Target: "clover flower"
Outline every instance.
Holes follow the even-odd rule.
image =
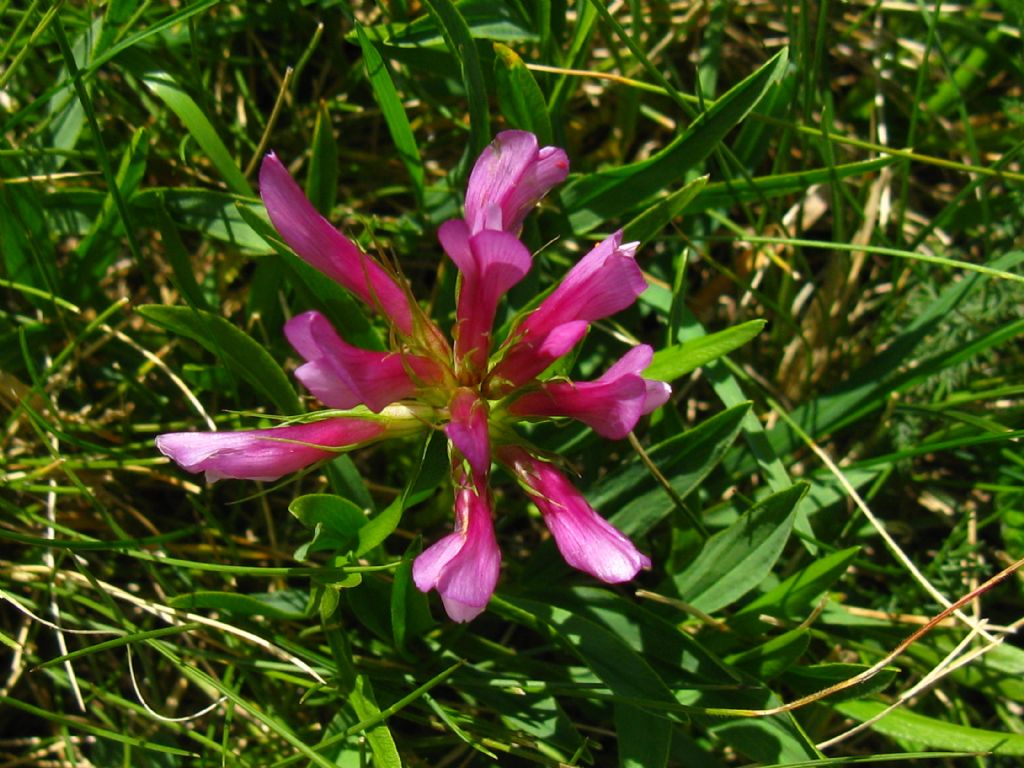
[[[310,392],[332,410],[304,422],[269,429],[222,433],[175,433],[158,436],[157,448],[190,472],[205,472],[209,481],[227,478],[272,480],[343,452],[386,438],[442,428],[448,438],[455,492],[454,531],[420,553],[413,565],[413,581],[421,591],[438,590],[447,614],[456,622],[470,621],[485,609],[499,579],[500,563],[489,477],[494,460],[508,469],[535,503],[567,564],[610,584],[630,580],[651,562],[629,539],[598,514],[554,463],[528,444],[513,427],[518,422],[572,417],[612,440],[627,437],[642,416],[665,404],[672,392],[667,384],[642,377],[654,354],[648,345],[635,346],[594,382],[538,378],[582,339],[590,324],[630,306],[647,286],[634,258],[637,243],[623,243],[618,231],[593,247],[534,310],[520,317],[500,347],[494,350],[492,331],[500,300],[532,267],[532,255],[518,238],[524,219],[544,195],[569,174],[564,150],[538,146],[536,136],[524,131],[501,132],[474,164],[468,184],[464,218],[444,222],[437,233],[441,246],[459,270],[452,344],[422,311],[398,276],[358,248],[318,213],[274,153],[265,158],[260,171],[260,192],[273,225],[297,255],[344,287],[390,324],[392,348],[385,352],[360,349],[345,341],[322,314],[312,311],[293,317],[284,327],[286,338],[305,361],[294,373]]]

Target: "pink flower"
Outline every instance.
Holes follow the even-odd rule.
[[[372,308],[387,316],[404,335],[413,334],[414,322],[408,296],[396,280],[377,261],[363,253],[318,213],[275,154],[271,153],[264,158],[259,175],[260,193],[273,225],[299,257],[340,284]]]
[[[618,231],[596,246],[568,272],[559,285],[533,312],[526,316],[512,333],[503,357],[489,374],[497,391],[505,391],[525,383],[543,371],[572,348],[583,336],[589,323],[611,315],[631,305],[646,288],[646,282],[634,259],[637,243],[621,244],[622,232]]]
[[[598,379],[589,382],[553,381],[542,384],[539,390],[524,394],[509,406],[509,413],[526,418],[571,416],[585,423],[601,435],[610,439],[622,439],[632,431],[641,417],[664,404],[672,393],[670,387],[663,382],[644,379],[641,374],[650,364],[653,354],[652,348],[646,345],[638,345],[630,350]]]
[[[629,538],[596,513],[579,491],[558,471],[549,463],[536,458],[517,446],[499,449],[499,458],[509,466],[539,508],[561,554],[569,565],[607,583],[620,583],[633,579],[640,570],[651,567],[650,559],[638,551]]]
[[[413,396],[419,386],[438,386],[444,379],[443,367],[429,358],[410,354],[364,350],[353,346],[342,340],[326,318],[318,312],[310,311],[293,317],[285,324],[284,332],[290,343],[308,361],[295,371],[295,376],[322,402],[331,408],[348,409],[361,404],[378,413],[391,403]]]
[[[481,153],[470,175],[465,202],[466,222],[471,233],[475,234],[483,230],[499,230],[518,235],[526,216],[551,188],[565,179],[569,169],[568,159],[564,151],[555,147],[538,148],[537,138],[530,132],[509,130],[498,134],[492,143]]]
[[[567,563],[611,584],[631,579],[651,562],[619,531],[597,514],[564,475],[520,439],[514,422],[555,417],[575,417],[606,437],[618,439],[630,434],[640,418],[669,400],[669,385],[642,377],[654,354],[649,346],[634,347],[595,381],[537,380],[538,376],[581,341],[592,323],[630,306],[647,286],[634,258],[636,243],[623,244],[620,231],[595,246],[569,271],[554,291],[515,325],[501,349],[492,351],[492,333],[500,301],[531,269],[532,254],[518,238],[525,217],[568,172],[568,160],[561,148],[539,147],[535,136],[520,130],[500,133],[473,166],[465,201],[465,218],[445,222],[438,230],[439,243],[458,269],[453,346],[417,305],[398,276],[347,239],[317,212],[275,155],[267,155],[260,170],[260,191],[272,223],[298,256],[365,302],[390,324],[388,351],[359,349],[345,341],[320,312],[307,311],[286,322],[284,334],[304,361],[294,374],[327,407],[340,410],[308,423],[230,433],[172,433],[156,438],[159,450],[190,472],[205,472],[209,481],[230,478],[273,480],[338,453],[382,438],[432,430],[446,433],[454,486],[454,531],[423,551],[413,562],[413,582],[424,592],[436,589],[451,619],[467,622],[485,610],[499,579],[500,557],[492,519],[493,500],[488,485],[493,454],[512,470],[540,510]]]
[[[500,554],[494,533],[489,499],[485,489],[482,493],[463,473],[456,470],[455,531],[434,544],[417,557],[413,565],[413,581],[423,593],[437,588],[448,616],[456,622],[468,622],[484,610],[496,586],[500,569]]]
[[[460,270],[455,330],[455,360],[458,373],[466,372],[472,378],[478,378],[485,371],[490,349],[490,336],[498,303],[501,297],[525,276],[532,263],[530,253],[516,237],[505,232],[487,230],[473,235],[462,220],[450,220],[440,226],[438,236],[443,248]]]
[[[271,481],[321,460],[335,456],[340,448],[350,448],[370,442],[384,434],[386,426],[376,420],[343,417],[278,428],[229,432],[195,432],[162,434],[156,438],[157,449],[190,472],[205,472],[207,480],[211,482],[226,478]]]

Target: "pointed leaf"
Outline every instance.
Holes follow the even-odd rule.
[[[781,553],[790,535],[798,503],[807,491],[807,483],[798,483],[787,490],[768,497],[755,505],[728,528],[711,537],[691,566],[674,577],[674,583],[682,599],[704,612],[713,613],[730,604],[759,585],[768,574]]]
[[[693,339],[682,344],[671,346],[656,352],[650,366],[643,372],[646,378],[670,382],[705,364],[721,357],[745,344],[759,334],[766,324],[765,320],[757,319],[740,324],[719,332]]]
[[[264,348],[241,330],[220,316],[194,308],[154,305],[144,305],[137,308],[137,312],[151,322],[173,332],[191,339],[219,357],[225,365],[251,385],[283,414],[297,414],[302,410],[295,392],[287,376],[278,364]]]
[[[787,52],[783,49],[756,72],[735,86],[718,100],[680,135],[661,151],[644,161],[583,177],[566,189],[562,201],[569,212],[570,223],[577,234],[583,234],[610,220],[617,218],[679,179],[707,157],[730,130],[748,114],[775,83],[780,80],[788,64]]]

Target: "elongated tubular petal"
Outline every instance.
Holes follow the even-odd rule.
[[[228,432],[197,432],[164,434],[156,437],[156,446],[162,452],[189,472],[205,472],[207,480],[211,482],[226,478],[270,481],[337,454],[332,449],[361,445],[380,437],[386,430],[384,425],[375,420],[345,417],[269,429]]]
[[[571,417],[583,422],[599,434],[610,439],[622,439],[630,433],[641,416],[646,394],[644,383],[638,376],[628,376],[609,382],[552,382],[544,384],[539,391],[530,392],[513,402],[509,409],[510,414],[526,418],[547,417]]]
[[[466,622],[474,618],[484,610],[496,586],[500,570],[500,553],[494,533],[489,497],[485,490],[481,493],[473,483],[467,484],[464,479],[457,486],[455,504],[455,531],[437,542],[418,556],[413,565],[413,580],[419,590],[426,592],[436,588],[450,618],[458,622]]]
[[[488,389],[494,396],[500,396],[528,382],[570,351],[585,335],[589,327],[587,321],[574,321],[557,327],[545,335],[539,337],[519,338],[506,348],[502,357],[489,374]]]
[[[594,511],[582,495],[564,475],[547,462],[537,459],[519,447],[510,446],[499,449],[498,456],[517,476],[540,510],[560,552],[569,565],[607,583],[620,583],[633,579],[640,570],[651,567],[651,560],[641,553],[628,538]]]
[[[635,261],[636,243],[621,244],[622,234],[620,230],[599,243],[570,269],[556,289],[544,300],[538,308],[524,319],[519,331],[528,337],[543,336],[555,328],[569,322],[582,320],[590,322],[610,316],[632,305],[648,285]]]
[[[485,401],[481,400],[473,390],[466,388],[459,388],[453,397],[450,404],[451,421],[445,426],[445,431],[452,443],[467,460],[477,478],[485,478],[490,468],[490,445],[488,427],[488,407]],[[483,485],[484,479],[479,484]]]
[[[518,234],[525,217],[550,189],[565,179],[569,169],[568,158],[563,150],[553,147],[538,148],[537,139],[533,134],[525,131],[512,130],[500,133],[478,158],[470,175],[465,202],[466,221],[472,234],[488,229]]]
[[[637,243],[621,244],[621,230],[602,241],[570,269],[559,285],[533,312],[526,316],[509,337],[510,343],[490,376],[503,383],[506,390],[522,385],[541,372],[569,350],[583,336],[587,324],[611,315],[631,305],[646,288],[646,282],[634,258]]]
[[[437,384],[443,377],[440,366],[430,359],[410,354],[365,350],[350,345],[341,338],[327,319],[320,312],[310,311],[291,318],[285,325],[285,334],[291,344],[308,362],[296,370],[295,375],[317,398],[330,407],[344,409],[364,404],[374,412],[379,412],[389,404],[414,395],[418,385]]]
[[[484,371],[489,353],[492,328],[498,304],[502,296],[524,277],[532,263],[531,255],[524,245],[514,236],[504,232],[486,230],[472,236],[462,220],[452,220],[444,223],[438,230],[438,236],[443,248],[460,270],[461,278],[456,310],[455,345],[455,357],[458,367],[473,370],[480,374]]]
[[[672,391],[666,383],[645,380],[640,373],[650,364],[654,352],[648,345],[639,345],[628,352],[598,379],[590,382],[551,381],[543,384],[539,390],[528,392],[509,405],[509,413],[526,418],[563,416],[575,418],[585,423],[601,435],[610,439],[622,439],[628,435],[642,416],[665,402]]]
[[[600,379],[608,381],[627,375],[642,376],[643,371],[649,366],[653,358],[653,349],[648,345],[641,344],[632,348],[605,372]],[[670,385],[665,382],[657,380],[643,379],[645,387],[645,396],[641,412],[645,415],[652,412],[669,400],[672,391]]]
[[[403,334],[412,335],[414,322],[408,296],[394,279],[376,260],[365,254],[319,214],[275,154],[270,152],[262,162],[259,179],[260,193],[273,225],[299,257],[340,284],[371,307],[385,314]]]

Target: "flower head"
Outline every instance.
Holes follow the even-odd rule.
[[[452,346],[416,304],[401,277],[349,241],[313,208],[275,154],[266,156],[260,174],[260,190],[272,223],[295,253],[382,315],[390,325],[392,348],[383,352],[351,346],[317,311],[296,315],[285,324],[285,335],[303,361],[294,374],[331,412],[322,419],[268,429],[223,433],[175,433],[157,437],[158,449],[189,471],[204,471],[209,481],[228,478],[271,480],[381,438],[441,428],[449,439],[455,497],[455,530],[425,550],[414,562],[413,581],[424,592],[437,589],[449,617],[462,623],[484,611],[499,578],[500,557],[493,524],[493,501],[488,485],[494,457],[517,478],[540,510],[563,557],[572,566],[610,584],[629,580],[651,563],[629,539],[598,515],[565,475],[535,453],[517,433],[515,422],[567,417],[581,421],[605,437],[618,440],[631,433],[641,417],[667,402],[671,393],[667,384],[643,378],[654,352],[646,345],[635,346],[595,381],[538,380],[538,376],[581,341],[592,323],[630,306],[647,285],[635,261],[636,243],[623,243],[620,231],[600,242],[570,270],[553,292],[515,325],[500,349],[493,350],[492,333],[500,302],[531,268],[532,255],[518,238],[525,217],[568,172],[568,161],[562,149],[538,146],[535,135],[521,131],[505,131],[481,154],[469,178],[464,218],[445,222],[437,232],[442,247],[459,271]]]

